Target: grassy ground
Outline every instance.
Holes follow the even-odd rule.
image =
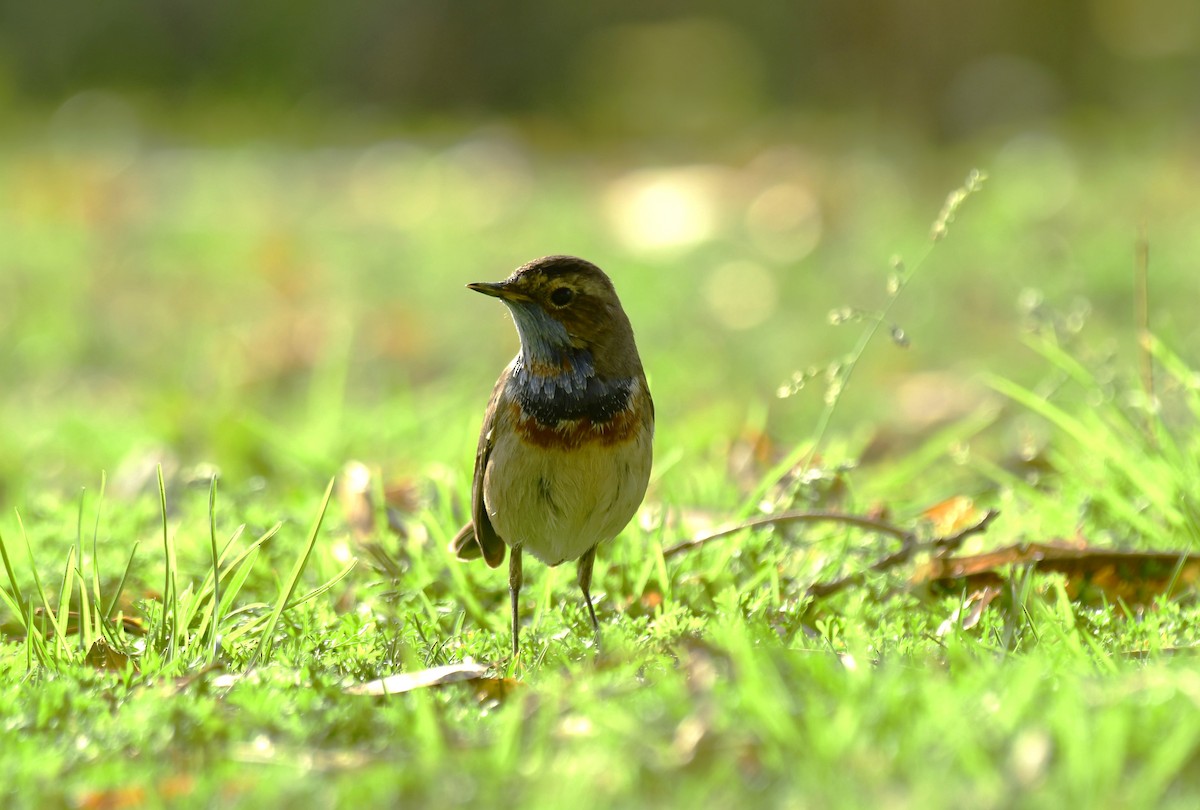
[[[478,805],[587,806],[1194,806],[1200,773],[1194,593],[1188,564],[1157,575],[1121,570],[1115,578],[1150,604],[1107,600],[1076,577],[1004,565],[1000,597],[970,623],[975,583],[932,587],[917,574],[938,529],[922,513],[958,495],[1001,513],[964,551],[1080,537],[1100,548],[1188,551],[1197,537],[1196,331],[1192,318],[1196,164],[1183,137],[1009,139],[938,158],[908,146],[773,147],[679,168],[612,155],[544,154],[501,129],[452,140],[330,147],[164,145],[134,127],[83,144],[54,129],[0,152],[0,369],[6,382],[0,443],[0,533],[5,551],[1,708],[6,807]],[[656,467],[644,513],[601,555],[596,582],[604,645],[597,651],[569,571],[528,566],[522,657],[509,658],[504,574],[454,562],[443,548],[461,522],[482,403],[517,340],[499,307],[461,289],[549,251],[580,253],[610,270],[635,325],[659,409]],[[866,514],[914,534],[914,559],[817,598],[809,588],[863,570],[899,547],[895,538],[837,523],[785,524],[737,533],[669,556],[663,550],[731,520],[793,508]],[[1149,235],[1157,408],[1147,406],[1131,302],[1138,225]],[[384,697],[355,694],[357,683],[471,661],[487,666],[486,677]],[[857,363],[815,455],[809,455],[830,386],[829,364],[844,359],[884,306],[888,319]],[[928,234],[944,198],[974,164],[991,173],[935,246]],[[347,492],[323,507],[325,485],[354,460],[368,477],[369,526]],[[775,392],[811,369],[806,386],[783,400]],[[848,308],[847,323],[830,327],[827,312]]]

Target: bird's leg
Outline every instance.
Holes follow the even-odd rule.
[[[511,607],[512,650],[514,658],[519,654],[519,593],[523,584],[522,553],[521,548],[515,546],[511,551],[509,571],[509,580]]]
[[[600,626],[594,608],[590,592],[591,581],[597,546],[593,546],[580,557],[578,564],[578,583],[583,595],[591,620],[598,649],[600,640]]]

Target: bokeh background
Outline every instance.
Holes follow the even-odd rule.
[[[916,274],[889,317],[907,334],[907,349],[882,340],[869,349],[834,426],[865,446],[884,428],[908,435],[970,410],[987,397],[980,371],[1035,381],[1046,371],[1021,343],[1031,323],[1050,327],[1120,375],[1135,369],[1134,256],[1140,232],[1150,245],[1150,325],[1178,350],[1195,358],[1200,203],[1200,5],[1190,0],[1067,0],[1047,2],[694,3],[422,2],[119,2],[0,3],[0,497],[13,503],[47,487],[67,491],[109,472],[117,486],[137,487],[158,460],[182,469],[214,464],[235,480],[319,482],[350,457],[413,474],[438,466],[466,480],[483,401],[517,341],[500,307],[462,289],[464,282],[497,279],[538,254],[576,252],[610,271],[633,319],[657,398],[665,463],[725,453],[735,436],[761,431],[783,446],[806,440],[823,399],[819,383],[783,400],[775,394],[797,372],[824,368],[853,346],[862,324],[830,325],[831,309],[879,310],[895,257]],[[935,247],[928,233],[946,195],[977,167],[990,176]]]

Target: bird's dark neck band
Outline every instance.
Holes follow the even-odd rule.
[[[627,408],[636,382],[634,378],[601,378],[595,374],[591,353],[584,349],[566,349],[559,363],[552,366],[528,363],[524,355],[518,356],[509,381],[510,391],[520,404],[523,411],[541,424],[550,427],[556,426],[563,420],[587,419],[596,424],[607,422]]]

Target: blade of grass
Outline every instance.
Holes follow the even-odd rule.
[[[107,622],[111,622],[112,617],[129,576],[138,547],[139,541],[135,540],[129,558],[116,588],[108,604],[103,611],[103,617]]]
[[[303,595],[291,601],[286,605],[285,610],[290,610],[322,595],[327,592],[334,586],[348,575],[357,565],[357,558],[349,562],[341,571],[325,582]]]
[[[247,556],[245,565],[235,570],[234,575],[229,579],[221,607],[221,613],[227,624],[240,615],[252,612],[251,608],[256,608],[260,605],[243,605],[235,610],[231,608],[251,570],[258,554],[258,549],[256,548]],[[230,643],[258,627],[261,622],[249,622],[243,625],[230,627],[222,633],[223,643]]]
[[[23,614],[24,609],[21,603],[11,594],[5,589],[0,586],[0,599],[13,615],[17,617],[17,621],[23,625],[25,618]],[[23,628],[27,633],[29,628]]]
[[[32,631],[33,623],[32,606],[30,606],[28,616],[22,616],[22,621],[26,622],[26,636],[25,641],[26,663],[26,668],[27,672],[31,672],[33,668],[34,646],[34,634]]]
[[[209,511],[210,549],[212,557],[213,589],[211,631],[211,660],[215,661],[219,654],[220,637],[218,631],[220,620],[220,578],[219,563],[220,557],[217,546],[215,518],[215,505],[217,482],[217,477],[214,473],[210,480],[209,499]]]
[[[230,571],[234,569],[247,556],[249,549],[242,551],[225,570],[224,575],[220,574],[221,566],[246,528],[243,523],[237,527],[218,554],[216,570],[209,568],[206,572],[205,577],[198,589],[197,593],[206,595],[213,591],[213,584],[218,575],[228,577]],[[275,532],[281,524],[277,524],[254,543],[252,547],[256,547]],[[193,617],[189,615],[185,617],[189,624]]]
[[[66,642],[67,638],[66,629],[69,625],[69,617],[71,598],[74,583],[75,547],[71,546],[68,550],[68,554],[63,573],[63,578],[60,588],[58,602],[58,618],[65,623],[55,635],[55,653],[56,657],[66,654],[67,650]]]
[[[106,615],[103,611],[103,602],[99,577],[98,556],[98,539],[102,510],[106,489],[106,474],[102,472],[97,502],[92,541],[92,580],[93,602],[96,607],[95,618],[94,638],[103,635]]]
[[[247,669],[253,668],[259,661],[266,663],[269,659],[273,643],[273,635],[281,617],[304,572],[320,531],[333,490],[336,479],[331,478],[327,487],[316,519],[301,554],[298,558],[267,622],[261,633],[258,647]]]
[[[19,511],[16,511],[16,518],[26,549],[31,571],[34,579],[35,589],[41,602],[45,615],[51,624],[55,637],[59,638],[65,635],[65,628],[59,624],[59,620],[51,606],[40,577],[38,573],[36,563],[25,527]],[[32,623],[28,629],[31,634],[33,633]],[[29,615],[33,615],[32,606]]]
[[[83,541],[83,520],[86,490],[80,491],[77,513],[75,568],[71,577],[78,580],[80,605],[78,627],[79,645],[81,653],[86,653],[90,645],[89,637],[91,630],[92,613],[86,581],[82,569],[84,564]]]
[[[221,642],[220,626],[214,615],[227,620],[230,608],[253,567],[259,547],[274,535],[283,524],[277,523],[233,559],[221,574],[220,566],[246,528],[244,524],[239,526],[217,556],[217,567],[209,570],[194,596],[184,606],[182,618],[184,626],[191,628],[195,621],[195,638],[205,639],[214,634],[218,640],[213,655],[219,654]],[[226,587],[221,588],[216,584],[222,576],[228,581]],[[219,603],[215,595],[219,593],[221,597]]]
[[[221,601],[219,613],[223,616],[227,616],[233,602],[253,567],[254,562],[261,546],[278,532],[282,524],[276,523],[231,561],[226,569],[225,576],[227,580],[225,591]],[[235,537],[241,533],[243,527],[239,527]]]
[[[177,592],[177,565],[174,546],[169,531],[165,485],[161,463],[157,467],[157,478],[160,503],[165,564],[164,583],[162,598],[162,623],[160,629],[159,644],[167,646],[166,660],[174,659],[177,649],[178,637],[182,630],[179,620],[179,602]]]
[[[0,553],[6,573],[12,589],[12,597],[15,602],[15,614],[19,617],[19,621],[24,622],[27,610],[27,604],[17,580],[2,533],[0,533]],[[27,625],[24,629],[26,633],[31,632],[31,628]]]
[[[1045,419],[1086,452],[1081,458],[1088,462],[1081,472],[1108,480],[1119,479],[1150,502],[1159,516],[1171,526],[1178,526],[1184,521],[1177,502],[1178,485],[1169,465],[1164,463],[1161,447],[1150,452],[1141,430],[1123,415],[1111,415],[1120,409],[1115,406],[1088,409],[1077,415],[1047,401],[1037,393],[999,377],[986,375],[984,379],[989,386],[1031,412]],[[1161,533],[1151,513],[1121,492],[1098,488],[1094,496],[1146,537]],[[1100,464],[1101,470],[1092,469]]]
[[[28,605],[28,625],[29,631],[26,636],[27,646],[27,666],[32,670],[32,659],[35,654],[41,666],[49,668],[52,662],[52,658],[46,645],[41,633],[36,631],[34,625],[34,606]]]

